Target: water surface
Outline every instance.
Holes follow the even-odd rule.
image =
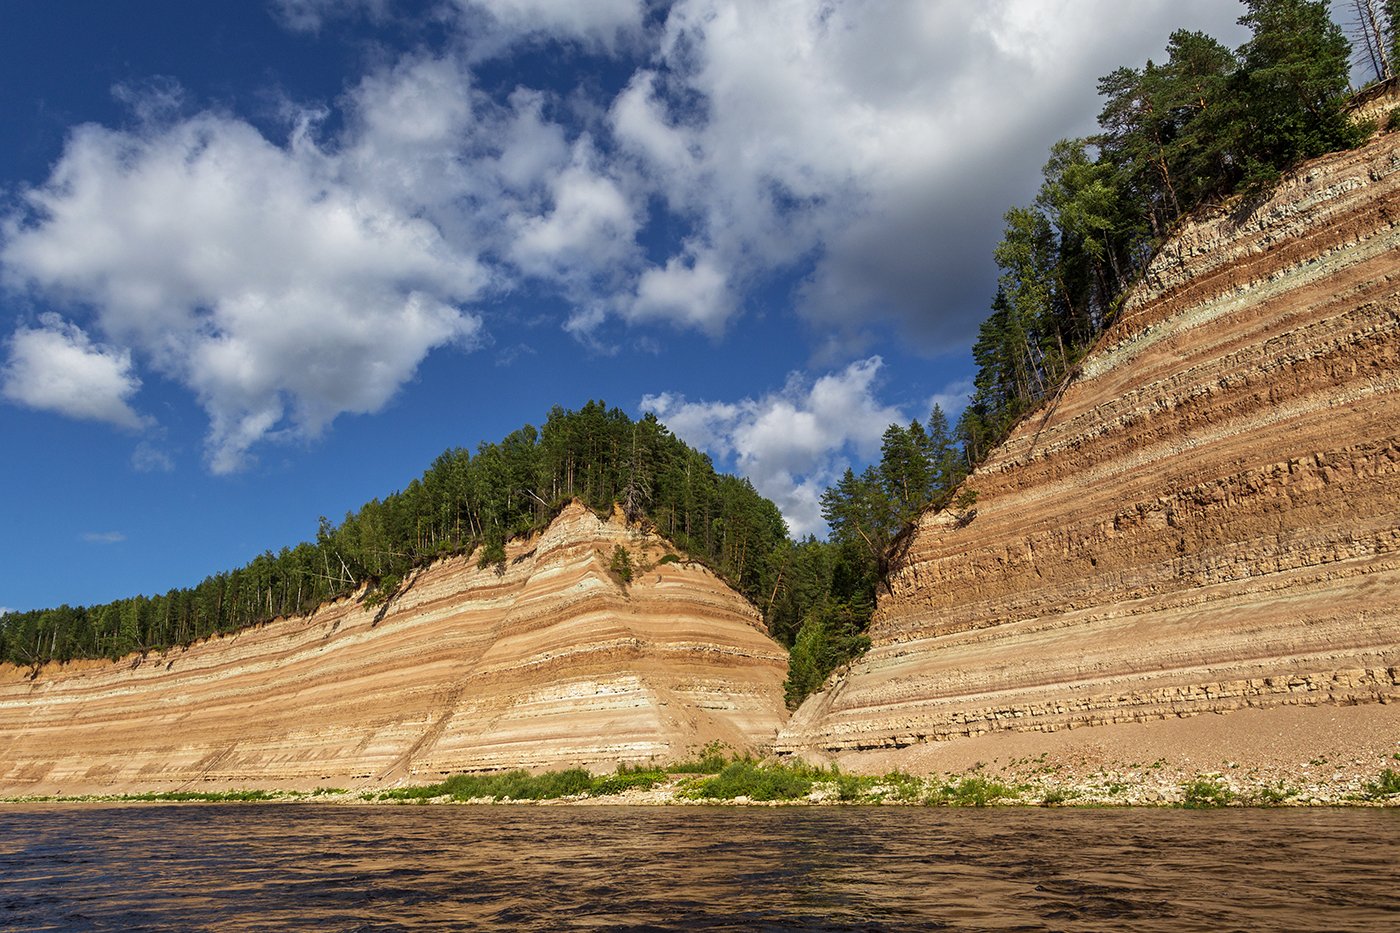
[[[707,808],[256,805],[0,806],[0,930],[298,930],[519,929],[1116,930],[1400,930],[1400,810],[1213,811],[860,808]]]

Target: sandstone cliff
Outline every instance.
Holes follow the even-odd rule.
[[[978,493],[975,518],[964,525],[947,512],[925,514],[896,564],[872,624],[873,649],[829,689],[807,701],[778,741],[779,751],[876,749],[1009,730],[1045,730],[1295,704],[1387,702],[1400,698],[1400,265],[1400,135],[1391,133],[1358,150],[1310,162],[1261,204],[1203,218],[1185,227],[1152,263],[1145,280],[1063,395],[1026,421],[968,482]]]
[[[683,562],[654,563],[667,552],[663,541],[573,504],[541,535],[509,545],[504,574],[457,557],[421,571],[376,622],[376,612],[348,599],[323,607],[309,617],[276,622],[159,657],[46,668],[34,681],[15,668],[0,668],[0,794],[109,793],[183,788],[365,786],[409,780],[421,784],[459,770],[584,765],[672,759],[715,740],[740,749],[768,745],[782,723],[786,653],[765,635],[757,611],[705,568]],[[618,544],[646,569],[626,589],[607,570]]]

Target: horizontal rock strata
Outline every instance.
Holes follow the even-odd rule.
[[[286,786],[355,786],[426,781],[460,770],[611,765],[680,757],[711,741],[747,749],[769,744],[785,717],[782,695],[787,655],[765,635],[757,611],[709,571],[688,561],[656,562],[667,552],[663,542],[615,519],[606,523],[575,503],[538,537],[509,545],[503,574],[462,557],[439,562],[413,578],[382,615],[347,598],[304,618],[280,621],[157,657],[50,667],[31,680],[26,671],[0,668],[0,793],[9,795]],[[607,569],[618,544],[644,569],[626,588]]]
[[[1293,704],[1388,702],[1400,698],[1400,256],[1400,136],[1387,135],[1356,151],[1316,160],[1291,177],[1264,203],[1192,222],[1155,258],[1141,286],[1062,396],[1028,419],[968,482],[979,495],[971,522],[945,512],[925,514],[897,560],[872,625],[873,649],[829,690],[804,704],[778,742],[780,751],[871,749],[1006,730],[1046,730]]]

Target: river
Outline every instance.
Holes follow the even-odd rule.
[[[95,805],[0,805],[0,930],[192,930],[627,929],[1388,931],[1400,930],[1400,810],[940,810],[917,808],[755,808],[575,806]]]

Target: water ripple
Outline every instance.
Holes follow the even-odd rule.
[[[356,807],[322,805],[46,806],[0,808],[0,930],[393,930],[506,928],[524,930],[993,930],[1008,931],[1315,930],[1392,931],[1400,927],[1400,812],[1392,810],[1260,811],[959,811],[889,808]]]

